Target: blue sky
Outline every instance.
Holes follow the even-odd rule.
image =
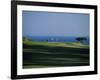
[[[89,14],[77,13],[69,13],[53,12],[45,12],[41,11],[43,12],[37,11],[23,11],[22,16],[22,20],[23,32],[23,36],[89,36]]]

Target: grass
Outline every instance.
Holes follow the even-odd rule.
[[[86,45],[79,42],[41,42],[28,40],[24,40],[23,43],[23,68],[38,68],[49,67],[53,67],[57,66],[55,67],[66,66],[82,66],[89,65],[89,45]]]
[[[32,41],[26,40],[28,41],[25,41],[22,43],[28,46],[32,46],[37,45],[42,46],[46,46],[50,47],[48,46],[53,47],[66,47],[79,48],[89,48],[89,45],[86,45],[79,42],[44,42],[46,41],[42,42],[36,41]]]

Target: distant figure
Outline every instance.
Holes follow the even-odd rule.
[[[46,40],[47,42],[49,41],[47,40]]]

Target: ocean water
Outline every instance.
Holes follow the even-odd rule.
[[[69,37],[71,36],[67,37],[63,36],[64,37],[60,36],[27,36],[28,39],[35,41],[42,41],[55,42],[79,42],[75,39],[78,37]],[[85,44],[89,44],[89,37],[86,37],[86,41],[85,39],[83,43]]]

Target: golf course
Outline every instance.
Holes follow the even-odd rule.
[[[80,42],[56,42],[40,41],[34,41],[27,39],[24,40],[23,38],[23,67],[24,69],[29,68],[38,68],[53,67],[57,67],[72,66],[84,66],[89,65],[89,46],[88,44],[84,44]]]

